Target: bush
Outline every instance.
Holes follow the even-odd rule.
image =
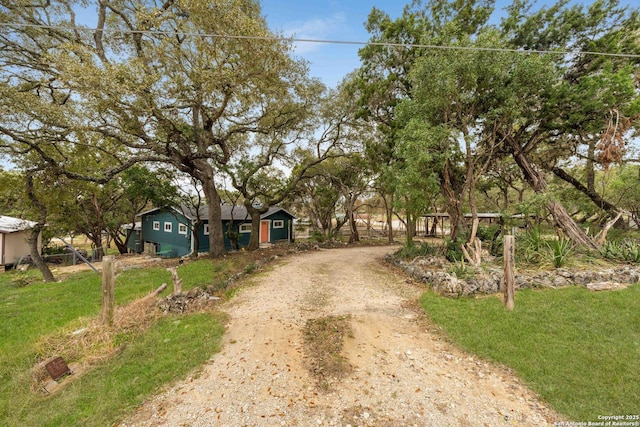
[[[421,242],[417,244],[413,242],[409,245],[405,245],[400,249],[396,252],[396,256],[400,258],[407,259],[412,259],[421,256],[433,255],[437,253],[436,248],[430,245],[426,242]]]
[[[482,241],[486,245],[484,245],[491,255],[496,256],[502,255],[503,247],[503,242],[500,238],[502,231],[502,227],[496,224],[496,225],[483,226],[478,228],[476,235],[476,237]]]
[[[445,238],[445,244],[443,248],[444,252],[443,254],[448,261],[455,263],[463,259],[464,256],[462,251],[461,246],[467,240],[460,238],[453,240],[449,238]]]
[[[309,238],[312,241],[319,242],[317,243],[322,243],[326,241],[326,237],[322,232],[318,230],[314,230],[311,234]]]

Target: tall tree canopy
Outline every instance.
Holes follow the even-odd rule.
[[[545,171],[552,172],[581,190],[602,208],[610,208],[593,189],[593,168],[596,163],[605,168],[614,161],[620,161],[638,120],[638,58],[633,56],[640,52],[638,11],[619,4],[616,0],[600,0],[587,7],[569,4],[563,0],[549,7],[536,8],[534,2],[517,0],[506,8],[506,16],[499,25],[490,23],[493,1],[415,0],[396,21],[374,7],[367,23],[372,42],[393,42],[394,46],[374,44],[359,51],[363,62],[360,72],[362,114],[379,123],[386,136],[383,144],[376,144],[371,152],[383,155],[380,162],[385,165],[429,159],[429,170],[436,173],[452,220],[452,233],[455,237],[463,203],[462,196],[468,192],[470,209],[475,210],[475,182],[481,174],[504,163],[503,158],[510,155],[534,191],[547,194]],[[557,225],[576,243],[593,248],[596,244],[579,229],[558,200],[549,199],[547,206]],[[571,162],[580,157],[586,158],[590,172],[585,186],[561,168],[563,162]],[[407,143],[415,148],[406,156]],[[411,169],[396,168],[397,175]]]
[[[2,0],[0,4],[0,24],[4,27],[0,37],[0,97],[2,146],[17,155],[35,152],[51,167],[70,177],[104,181],[138,161],[166,162],[200,181],[209,207],[210,253],[217,257],[224,252],[219,196],[214,177],[221,166],[228,164],[235,153],[249,151],[250,135],[295,129],[307,116],[305,112],[322,88],[308,78],[306,64],[290,57],[291,44],[285,40],[273,40],[255,0],[213,0],[203,1],[171,0],[161,3],[153,1],[114,0],[98,2],[94,10],[84,9],[85,14],[93,14],[95,29],[82,24],[75,15],[86,3],[70,0],[49,1]],[[90,163],[103,165],[90,174],[85,167],[89,157]]]

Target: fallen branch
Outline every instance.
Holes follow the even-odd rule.
[[[623,211],[619,211],[618,215],[613,219],[605,224],[604,228],[595,236],[596,243],[600,246],[601,246],[605,243],[606,237],[607,234],[610,228],[619,220],[623,213]]]
[[[167,288],[167,284],[165,283],[162,284],[162,285],[150,294],[150,296],[155,297],[159,295],[161,293]]]

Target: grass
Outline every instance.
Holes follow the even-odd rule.
[[[251,257],[256,253],[240,253],[227,255],[224,259],[216,260],[212,260],[208,258],[201,259],[181,265],[177,270],[179,275],[183,282],[183,290],[188,290],[195,287],[201,287],[205,288],[211,285],[216,289],[224,289],[228,279],[235,274],[242,272],[249,274],[255,272],[255,263]]]
[[[60,336],[88,319],[97,318],[101,309],[101,277],[92,271],[74,274],[57,283],[42,283],[36,270],[25,273],[0,273],[0,386],[0,426],[8,425],[50,426],[65,425],[100,426],[111,425],[137,405],[147,396],[173,380],[183,377],[218,351],[223,330],[219,316],[209,313],[200,313],[180,317],[170,316],[154,321],[149,329],[142,333],[138,331],[115,335],[120,349],[115,356],[74,378],[59,391],[49,396],[34,392],[33,368],[41,358],[42,343],[49,338]],[[131,269],[119,273],[116,279],[115,299],[118,308],[142,297],[165,283],[171,283],[170,272],[161,267]],[[180,267],[179,272],[186,288],[214,283],[221,277],[228,277],[235,273],[236,264],[222,261],[218,264],[207,259]]]
[[[455,342],[468,351],[511,368],[535,391],[557,411],[576,421],[598,421],[598,415],[637,414],[640,407],[640,383],[637,379],[640,368],[640,283],[622,291],[595,293],[582,288],[572,287],[554,290],[522,290],[517,293],[515,310],[509,313],[504,309],[501,299],[492,297],[448,299],[427,291],[421,298],[421,303],[428,315]]]
[[[223,327],[218,317],[208,313],[200,313],[180,318],[173,316],[163,318],[142,336],[140,340],[133,341],[124,351],[104,365],[86,373],[67,385],[63,391],[50,397],[31,396],[23,405],[24,409],[10,418],[10,425],[67,426],[105,426],[112,425],[142,402],[150,394],[157,391],[170,382],[201,365],[219,350]]]

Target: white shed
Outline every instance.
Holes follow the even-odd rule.
[[[29,231],[36,223],[31,221],[0,215],[0,266],[15,264],[21,257],[29,255],[30,251],[27,241]],[[41,235],[38,238],[38,250],[41,251]]]

